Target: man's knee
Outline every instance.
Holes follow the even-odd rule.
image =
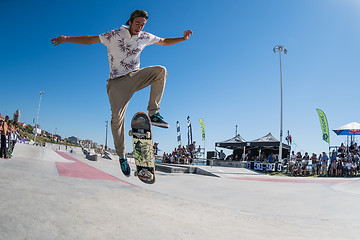
[[[167,76],[167,69],[163,66],[154,66],[153,69],[154,67],[154,72],[156,72],[156,74],[164,77],[165,79]]]

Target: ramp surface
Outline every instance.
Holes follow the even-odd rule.
[[[209,240],[230,239],[356,239],[360,233],[360,207],[357,203],[360,195],[358,178],[339,178],[331,183],[330,178],[319,179],[315,182],[306,182],[307,178],[280,178],[284,181],[264,181],[264,179],[279,179],[272,176],[244,174],[235,169],[214,169],[222,177],[213,177],[190,174],[157,173],[157,183],[153,185],[142,184],[136,177],[125,178],[120,171],[118,162],[104,159],[95,162],[86,160],[84,154],[75,151],[71,154],[60,147],[61,156],[55,152],[59,147],[50,145],[45,148],[18,144],[12,159],[0,159],[0,239],[14,240],[21,239],[74,239],[78,240],[99,239],[205,239]],[[70,177],[61,176],[56,165],[75,166],[75,172],[68,166],[66,170]],[[98,175],[101,171],[105,179],[91,179],[89,175]],[[110,179],[109,175],[122,181]],[[291,179],[303,180],[296,183]]]

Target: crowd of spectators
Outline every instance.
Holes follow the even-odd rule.
[[[292,175],[300,175],[305,176],[309,175],[332,176],[344,177],[349,176],[357,176],[359,173],[359,156],[360,150],[356,142],[349,147],[345,147],[343,143],[337,150],[332,151],[330,157],[324,152],[317,156],[314,152],[310,158],[309,153],[308,155],[307,151],[303,157],[299,151],[296,155],[293,151],[290,157],[289,168]]]
[[[163,156],[162,162],[164,163],[183,164],[192,164],[195,157],[201,149],[201,147],[196,148],[196,142],[194,141],[193,143],[185,147],[186,146],[178,146],[180,147],[174,149],[171,153],[164,153]]]
[[[19,130],[16,123],[9,121],[9,117],[7,115],[4,119],[0,119],[0,136],[1,134],[0,143],[0,158],[4,158],[6,159],[11,157],[13,150],[18,138],[19,134]]]
[[[312,175],[317,176],[326,176],[343,177],[358,176],[360,171],[360,167],[359,163],[360,159],[360,146],[353,142],[348,148],[343,144],[336,150],[332,151],[329,157],[325,151],[318,155],[314,153],[310,156],[307,151],[303,156],[300,152],[295,153],[293,150],[287,162],[288,171],[291,175],[298,176],[308,176]],[[186,146],[180,146],[170,153],[164,153],[162,159],[162,163],[187,164],[192,164],[193,159],[201,149],[201,147],[195,148],[195,141],[193,144]],[[254,156],[250,150],[245,155],[245,159],[238,155],[237,154],[226,157],[225,154],[221,155],[222,152],[219,153],[220,159],[233,160],[240,160],[270,163],[274,163],[278,161],[278,156],[271,153],[266,156],[264,152],[258,156]],[[158,149],[156,144],[156,148],[154,145],[154,153]]]
[[[272,152],[265,154],[265,152],[263,152],[259,155],[254,155],[251,150],[248,150],[244,157],[244,159],[242,155],[238,154],[233,154],[226,157],[227,158],[221,157],[222,152],[223,153],[221,149],[219,160],[220,159],[227,160],[233,161],[231,160],[238,161],[251,161],[269,163],[273,163],[277,161],[278,159],[278,155],[277,155]]]

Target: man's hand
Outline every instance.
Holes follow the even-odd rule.
[[[67,36],[65,36],[61,35],[61,36],[51,39],[51,43],[55,46],[59,45],[60,44],[65,43],[66,41]]]
[[[188,40],[193,33],[191,30],[188,30],[184,32],[184,40]]]

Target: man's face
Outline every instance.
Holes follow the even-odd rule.
[[[137,17],[133,19],[134,20],[129,22],[130,24],[129,30],[131,35],[136,35],[140,33],[144,27],[147,21],[145,18],[141,17]]]

